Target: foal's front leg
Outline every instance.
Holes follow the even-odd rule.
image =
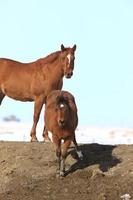
[[[64,140],[64,142],[62,150],[61,158],[60,171],[60,176],[65,176],[65,162],[67,155],[67,151],[70,145],[72,140],[70,139],[72,138],[68,139],[68,138]]]
[[[33,142],[37,141],[36,133],[36,129],[37,125],[40,115],[42,107],[44,103],[44,98],[45,97],[42,96],[38,97],[35,99],[34,110],[33,123],[30,135],[31,137],[31,142]]]
[[[61,157],[61,139],[57,138],[57,136],[53,135],[52,140],[53,138],[53,143],[55,148],[58,165],[57,170],[57,175],[61,174],[60,173]]]

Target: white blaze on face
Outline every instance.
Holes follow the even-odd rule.
[[[64,104],[60,104],[60,108],[64,107]]]
[[[67,56],[69,64],[70,64],[71,59],[71,55],[69,53]]]

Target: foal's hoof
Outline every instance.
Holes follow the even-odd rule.
[[[62,178],[65,177],[65,172],[63,172],[57,171],[56,177],[58,178]]]
[[[82,151],[77,151],[78,156],[80,160],[83,160],[83,155]]]
[[[44,138],[44,142],[48,143],[52,142],[52,137],[46,136]]]
[[[31,138],[31,142],[38,142],[38,140],[36,136],[35,138]]]
[[[60,172],[60,177],[65,177],[65,172]]]
[[[44,141],[46,143],[50,143],[52,141],[48,138],[45,138]]]

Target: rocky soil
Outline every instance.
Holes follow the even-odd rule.
[[[89,144],[79,145],[84,155],[84,161],[78,161],[75,150],[73,146],[70,149],[66,161],[66,176],[63,178],[56,178],[56,170],[57,164],[54,149],[52,143],[44,143],[4,142],[0,142],[0,200],[61,200],[59,199],[68,200],[117,200],[122,199],[126,200],[133,199],[133,145],[123,145],[113,146],[94,144]]]

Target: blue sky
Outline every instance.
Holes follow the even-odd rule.
[[[133,128],[133,0],[81,0],[83,1],[72,0],[65,1],[59,0],[54,1],[36,0],[0,0],[0,57],[4,57],[24,62],[29,62],[45,56],[52,52],[59,50],[62,43],[66,46],[72,46],[77,43],[75,66],[74,74],[71,80],[64,79],[64,84],[63,89],[68,90],[74,94],[78,106],[79,124],[85,126],[126,127]],[[25,122],[32,122],[33,107],[33,103],[24,103],[5,98],[0,109],[0,119],[7,115],[14,114]],[[43,112],[40,120],[43,121]]]

